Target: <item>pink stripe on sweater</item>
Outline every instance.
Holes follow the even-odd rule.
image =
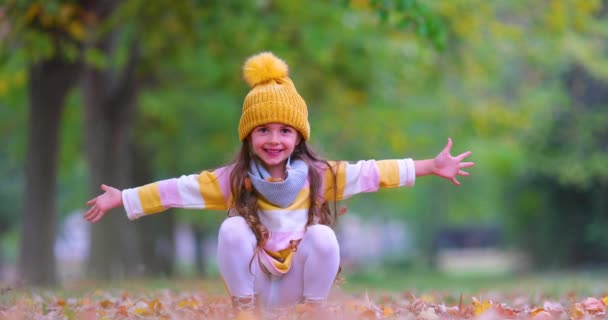
[[[377,166],[375,161],[370,160],[368,161],[362,161],[361,164],[360,176],[359,181],[361,189],[361,192],[373,192],[379,190],[379,182],[380,180]]]
[[[232,164],[231,166],[223,167],[218,169],[213,172],[217,178],[218,182],[222,195],[226,202],[228,202],[230,198],[230,175],[232,171],[234,166]]]
[[[163,207],[167,208],[177,206],[182,206],[182,201],[181,197],[179,193],[178,184],[178,179],[169,179],[167,180],[163,180],[158,183],[158,187],[161,203]]]

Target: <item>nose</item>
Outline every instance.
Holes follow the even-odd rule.
[[[271,131],[270,134],[268,143],[269,142],[275,144],[279,142],[280,133],[276,131]]]

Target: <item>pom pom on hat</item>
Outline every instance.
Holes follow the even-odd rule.
[[[252,56],[246,60],[243,66],[243,78],[250,85],[251,89],[244,99],[241,117],[238,130],[240,141],[244,140],[255,127],[267,123],[281,123],[289,125],[299,131],[305,141],[310,138],[310,128],[306,103],[297,91],[292,81],[288,76],[288,64],[270,52],[263,52]]]
[[[270,52],[262,52],[251,57],[246,61],[243,67],[243,76],[245,81],[252,87],[253,87],[259,84],[267,82],[271,80],[278,80],[288,76],[288,64]]]

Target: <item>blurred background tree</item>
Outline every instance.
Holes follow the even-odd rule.
[[[239,143],[236,133],[241,102],[248,89],[240,77],[240,66],[248,55],[270,49],[289,63],[291,76],[309,106],[313,143],[327,158],[353,160],[369,158],[434,157],[450,135],[455,141],[455,153],[471,149],[477,165],[459,189],[437,179],[421,179],[412,190],[388,190],[375,195],[362,195],[347,202],[353,215],[406,219],[418,229],[419,261],[432,266],[435,260],[434,236],[442,226],[482,223],[499,225],[509,236],[507,244],[527,250],[540,266],[568,267],[605,261],[606,194],[606,96],[602,94],[607,78],[605,3],[601,1],[549,0],[531,5],[525,1],[491,2],[469,0],[447,1],[338,1],[313,4],[290,1],[169,1],[151,2],[131,1],[10,1],[2,7],[0,61],[0,131],[5,149],[0,152],[2,179],[0,189],[7,203],[0,211],[8,243],[21,224],[21,263],[25,278],[34,283],[54,282],[52,269],[28,271],[27,266],[46,265],[51,262],[56,209],[60,214],[83,208],[83,201],[98,193],[101,182],[126,187],[220,166],[230,160]],[[201,234],[214,232],[224,213],[190,212],[162,214],[127,224],[124,214],[116,213],[93,228],[90,272],[100,277],[122,277],[135,274],[172,274],[173,229],[177,219],[196,226]],[[48,71],[37,78],[25,71],[40,64],[57,62],[79,68],[76,75],[60,71],[81,89],[69,91],[71,82],[54,80]],[[32,98],[33,86],[62,99]],[[33,126],[26,121],[28,114],[42,117]],[[33,234],[44,236],[43,244],[32,239]],[[34,79],[45,79],[51,84],[35,83]],[[51,112],[46,118],[38,108]],[[54,110],[48,103],[58,101]],[[27,127],[39,130],[28,134]],[[43,144],[47,149],[31,148]],[[48,89],[61,84],[63,89]]]

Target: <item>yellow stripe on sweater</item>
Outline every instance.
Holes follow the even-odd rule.
[[[164,210],[161,203],[159,190],[158,189],[158,183],[151,183],[138,188],[138,195],[141,205],[144,214],[150,214],[159,212]]]
[[[340,200],[343,198],[346,182],[346,162],[342,161],[338,162],[331,161],[329,162],[333,169],[336,173],[336,179],[335,181],[331,170],[328,167],[325,171],[325,175],[324,179],[325,183],[324,197],[327,201]]]
[[[205,203],[205,208],[213,210],[226,210],[227,208],[226,201],[221,191],[219,181],[216,175],[211,172],[207,171],[203,171],[198,177],[199,186],[199,190],[202,197]]]
[[[258,203],[259,209],[264,210],[287,210],[310,209],[310,203],[309,199],[310,195],[310,191],[309,188],[302,188],[295,199],[293,203],[284,209],[274,205],[270,203],[265,199],[261,199]]]
[[[375,162],[379,170],[379,179],[380,177],[379,186],[382,188],[387,188],[398,187],[400,183],[400,174],[398,162],[394,160],[381,160]]]

